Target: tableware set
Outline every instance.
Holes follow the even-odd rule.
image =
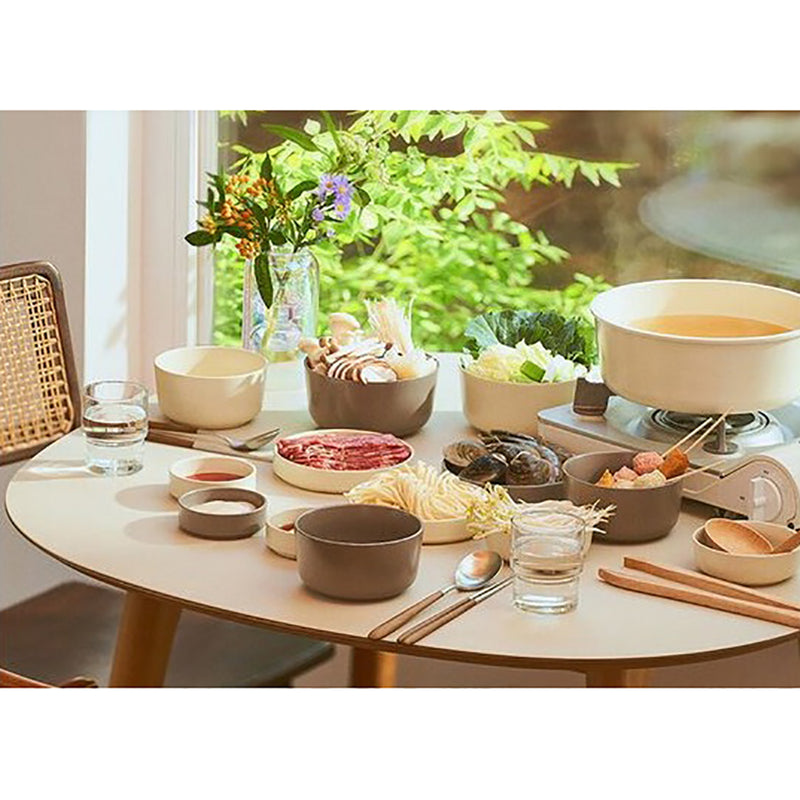
[[[174,464],[170,472],[170,493],[179,501],[179,527],[196,536],[233,539],[251,535],[266,525],[266,543],[274,553],[297,560],[298,576],[310,592],[337,600],[370,601],[393,597],[405,591],[416,579],[424,530],[420,518],[399,509],[355,503],[285,511],[266,520],[266,497],[255,490],[257,472],[248,459],[201,456]],[[160,407],[170,422],[139,427],[153,441],[197,449],[209,433],[249,459],[272,459],[274,474],[289,484],[315,492],[340,494],[393,465],[371,469],[330,469],[293,461],[278,452],[267,454],[262,450],[281,436],[277,427],[246,438],[219,432],[249,423],[262,407],[266,363],[260,355],[230,348],[179,348],[160,355],[154,363]],[[457,568],[453,583],[432,593],[373,629],[369,637],[379,639],[396,631],[453,590],[469,595],[404,631],[396,641],[410,645],[510,585],[518,610],[561,614],[577,607],[579,581],[591,536],[578,516],[554,527],[531,512],[512,520],[510,543],[510,575],[494,582],[504,562],[496,552],[485,550],[470,554]],[[744,550],[729,546],[735,526],[713,525],[694,531],[691,546],[699,573],[625,558],[628,570],[651,573],[657,580],[601,568],[597,577],[613,586],[800,627],[800,607],[741,588],[784,581],[797,570],[800,553],[793,531],[785,526],[747,520],[738,531]],[[385,432],[403,437],[420,429],[430,418],[438,369],[420,378],[374,383],[344,380],[314,370],[305,362],[310,414],[317,424],[331,427],[316,434]],[[679,519],[684,482],[668,479],[657,486],[635,489],[597,485],[601,470],[616,472],[629,465],[637,450],[620,448],[575,455],[562,463],[566,498],[578,507],[599,502],[615,509],[604,531],[604,542],[644,542],[667,535]],[[594,307],[603,353],[615,349],[615,358],[604,360],[604,376],[614,389],[639,402],[656,402],[651,392],[670,392],[631,374],[620,355],[639,334],[630,334],[630,320],[619,321],[623,306],[611,296]],[[502,404],[494,387],[477,386],[462,373],[468,420],[490,414],[493,426],[537,433],[525,420],[507,425],[520,403]],[[676,342],[676,337],[645,338],[674,359],[679,351],[700,359],[724,350],[722,342]],[[796,347],[794,333],[760,348],[765,359],[782,358]],[[665,407],[710,413],[723,410],[706,391],[703,408]],[[762,390],[786,397],[789,388],[774,380]],[[720,462],[707,460],[686,475],[712,471]],[[781,298],[787,320],[795,311],[789,300]],[[724,440],[728,402],[718,425]],[[649,303],[654,289],[634,290]],[[87,442],[96,432],[86,418]],[[538,415],[525,407],[527,422]],[[510,385],[509,391],[522,391],[528,387]],[[447,529],[440,540],[454,541]],[[304,434],[292,434],[279,441],[289,441]],[[715,426],[706,423],[705,439]],[[572,385],[557,388],[572,393]]]

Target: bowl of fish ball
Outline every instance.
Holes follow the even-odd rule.
[[[596,504],[600,507],[613,507],[613,514],[605,523],[605,531],[600,541],[630,543],[650,541],[667,535],[677,523],[681,507],[682,483],[677,476],[668,477],[660,468],[666,466],[667,461],[657,454],[644,454],[630,450],[622,451],[617,450],[584,454],[571,457],[563,465],[567,499],[579,506]],[[669,462],[668,470],[677,464],[677,457]]]
[[[562,465],[571,455],[557,447],[547,444],[540,437],[501,430],[480,433],[478,439],[463,439],[451,443],[443,450],[443,462],[446,469],[465,481],[479,485],[493,484],[503,486],[514,500],[523,502],[565,499],[565,485],[563,480]]]

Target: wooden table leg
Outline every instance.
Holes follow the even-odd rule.
[[[350,686],[365,688],[394,688],[396,683],[397,656],[395,654],[373,650],[353,648],[351,656],[350,673]]]
[[[181,609],[179,605],[158,599],[133,591],[128,590],[120,622],[110,680],[110,687],[158,687],[163,685],[174,635]]]
[[[609,688],[613,687],[622,688],[644,688],[648,686],[649,676],[649,669],[627,669],[608,667],[600,667],[586,671],[586,688]]]

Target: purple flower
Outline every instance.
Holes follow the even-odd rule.
[[[318,207],[315,207],[312,212],[311,216],[314,221],[319,222],[323,221],[324,217],[324,213],[322,209]]]
[[[329,174],[323,174],[320,178],[318,186],[316,190],[317,197],[321,199],[325,198],[327,195],[335,192],[337,176]]]
[[[345,196],[346,197],[337,197],[334,204],[334,214],[339,220],[343,220],[348,216],[351,207],[350,198]]]
[[[334,230],[332,229],[328,229],[326,232],[327,237],[330,238],[334,236],[335,234]]]
[[[338,175],[333,178],[334,193],[337,200],[345,198],[349,201],[352,197],[353,188],[348,179],[344,176]]]

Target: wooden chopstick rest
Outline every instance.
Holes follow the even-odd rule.
[[[735,598],[793,610],[800,612],[800,604],[792,603],[781,598],[696,572],[671,566],[662,565],[626,556],[623,560],[623,565],[627,568],[643,572],[698,588]]]
[[[619,588],[734,613],[800,629],[800,612],[728,597],[700,589],[686,588],[680,585],[668,584],[644,579],[599,567],[597,576],[603,581]]]

